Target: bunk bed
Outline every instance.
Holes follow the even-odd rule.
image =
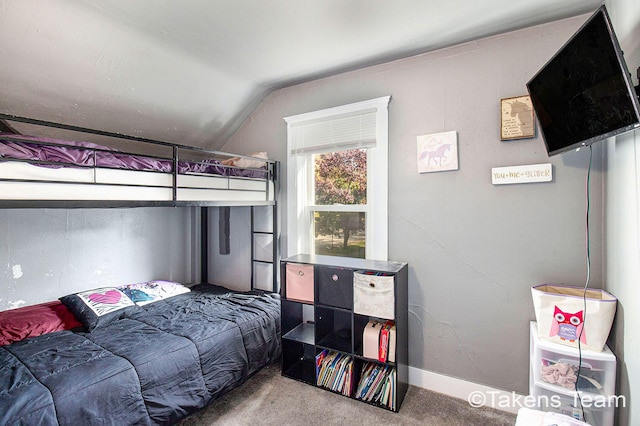
[[[137,152],[117,150],[109,146],[91,142],[64,140],[0,132],[0,207],[29,207],[35,204],[39,207],[132,206],[244,205],[271,204],[275,202],[275,181],[277,177],[277,161],[225,153],[191,146],[175,144],[139,137],[31,119],[23,117],[0,114],[0,120],[12,121],[113,139],[136,142]],[[242,160],[251,167],[237,167]]]
[[[63,296],[59,300],[0,313],[0,424],[171,424],[214,401],[280,356],[280,302],[278,294],[277,162],[265,158],[239,155],[10,115],[0,114],[0,120],[94,136],[99,142],[8,133],[0,133],[0,208],[97,208],[159,206],[191,207],[199,210],[201,283],[190,288],[178,283],[159,281],[94,289]],[[272,289],[268,291],[254,289],[242,292],[208,284],[209,207],[250,206],[259,206],[271,206],[273,229]],[[100,138],[132,142],[136,149],[120,149],[104,142]]]

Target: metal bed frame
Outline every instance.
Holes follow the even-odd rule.
[[[209,207],[246,206],[251,208],[251,289],[255,289],[255,263],[272,263],[272,292],[279,292],[279,236],[277,203],[279,167],[279,161],[260,159],[266,163],[265,200],[226,200],[204,201],[192,200],[184,201],[178,200],[178,162],[182,157],[178,154],[183,151],[197,156],[253,158],[251,157],[197,147],[172,143],[136,136],[70,125],[0,113],[0,121],[16,122],[88,134],[153,145],[171,149],[172,158],[145,154],[137,154],[117,150],[117,154],[139,155],[147,158],[162,159],[172,162],[172,200],[38,200],[10,200],[0,199],[0,208],[121,208],[144,207],[197,207],[200,211],[200,281],[208,283],[209,225]],[[272,261],[267,261],[255,258],[255,236],[261,234],[272,234]],[[254,226],[254,209],[258,206],[272,206],[272,231],[256,230]],[[60,163],[32,160],[9,160],[46,165]],[[228,215],[221,215],[221,228],[228,225]],[[95,148],[83,148],[94,152],[106,152],[113,153],[114,151]],[[16,141],[46,145],[46,142],[12,139]],[[24,180],[0,178],[0,180],[19,182]],[[73,186],[77,182],[56,182]],[[40,180],[41,183],[51,183],[55,181]],[[11,141],[11,136],[2,138]],[[103,185],[100,183],[91,183],[91,185]],[[229,191],[239,191],[239,189],[229,189]],[[83,166],[96,168],[94,160],[94,166]],[[270,183],[273,183],[272,194]],[[229,168],[233,166],[219,166]]]

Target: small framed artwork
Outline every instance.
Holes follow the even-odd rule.
[[[449,131],[446,132],[417,136],[417,155],[418,173],[424,173],[455,170],[458,169],[457,131]]]
[[[521,96],[501,99],[501,140],[510,140],[532,138],[535,136],[535,125],[534,112],[530,96]]]

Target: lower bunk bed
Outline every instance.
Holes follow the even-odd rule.
[[[259,291],[239,292],[208,284],[200,284],[188,289],[175,283],[151,282],[119,288],[99,289],[62,297],[62,305],[54,301],[43,305],[61,321],[54,327],[35,327],[32,320],[19,320],[20,309],[0,312],[0,324],[28,323],[25,328],[35,329],[32,336],[0,347],[0,424],[22,425],[93,424],[135,425],[170,424],[205,406],[245,381],[262,367],[277,360],[280,355],[280,302],[278,294]],[[38,314],[36,308],[26,316],[46,321],[47,315]],[[73,329],[76,319],[84,327]],[[163,294],[163,285],[172,292]],[[70,319],[66,308],[74,315]],[[31,332],[22,330],[24,336]],[[23,337],[14,335],[13,340]]]

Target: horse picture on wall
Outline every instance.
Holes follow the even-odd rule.
[[[458,170],[457,132],[455,131],[444,132],[418,136],[417,139],[417,161],[419,173],[424,173],[453,170]]]

